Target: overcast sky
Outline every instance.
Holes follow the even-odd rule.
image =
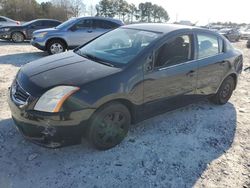
[[[166,9],[169,14],[170,18],[170,22],[178,21],[183,20],[189,20],[193,22],[198,22],[199,25],[203,25],[209,23],[207,22],[228,21],[241,23],[243,22],[250,23],[250,17],[249,13],[250,1],[248,0],[239,0],[235,1],[223,0],[168,0],[149,0],[145,1],[141,0],[127,0],[127,2],[136,4],[137,5],[142,2],[151,2],[162,6]],[[100,0],[82,0],[86,5],[97,4]],[[49,1],[47,0],[38,0],[38,2]]]

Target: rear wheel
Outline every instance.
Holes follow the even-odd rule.
[[[11,38],[13,42],[18,43],[23,42],[25,38],[23,34],[20,32],[14,32],[13,34],[12,32]]]
[[[232,94],[235,87],[235,82],[233,77],[231,76],[230,76],[226,78],[221,85],[218,91],[215,95],[210,98],[210,101],[215,104],[220,105],[226,104],[230,98]]]
[[[110,103],[106,105],[99,110],[97,112],[93,117],[91,120],[90,125],[88,132],[88,137],[90,141],[97,149],[104,150],[109,149],[117,145],[122,142],[122,141],[126,136],[128,132],[131,120],[131,116],[129,111],[124,105],[114,102],[116,103]]]
[[[47,46],[47,50],[50,55],[61,53],[65,51],[66,50],[66,46],[64,42],[60,40],[53,40],[49,42]]]

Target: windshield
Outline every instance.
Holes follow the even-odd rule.
[[[143,49],[149,45],[154,41],[161,36],[161,33],[158,33],[140,30],[131,29],[123,28],[119,28],[110,32],[109,32],[93,41],[77,50],[76,53],[82,56],[86,57],[95,58],[92,60],[98,60],[104,62],[110,63],[113,65],[124,65],[128,63],[140,53]]]
[[[77,18],[73,18],[69,19],[69,20],[62,23],[56,27],[56,29],[60,29],[65,27],[69,25],[71,25],[71,23],[73,23],[76,19]]]

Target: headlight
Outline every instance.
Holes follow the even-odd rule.
[[[74,93],[80,89],[78,87],[70,86],[58,86],[56,87],[51,89],[44,93],[40,98],[36,104],[34,108],[34,110],[46,112],[59,112],[64,102]]]
[[[43,32],[41,33],[35,34],[34,37],[39,38],[43,38],[47,33],[48,32]]]
[[[6,32],[10,30],[10,28],[1,28],[0,31],[2,31]]]

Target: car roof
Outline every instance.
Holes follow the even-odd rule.
[[[54,19],[35,19],[35,20],[33,20],[33,21],[56,21],[56,22],[62,22]],[[31,21],[32,21],[32,20]]]
[[[125,28],[137,29],[141,30],[150,31],[160,33],[166,34],[173,31],[182,30],[190,30],[207,31],[213,33],[215,32],[210,31],[207,29],[191,26],[177,24],[173,24],[157,23],[144,23],[142,24],[136,24],[126,25],[122,27]]]
[[[77,17],[74,19],[83,19],[81,18],[90,19],[94,19],[105,20],[114,22],[121,25],[125,25],[124,24],[121,20],[113,18],[105,17],[98,16],[90,17],[82,16],[84,17]]]
[[[15,22],[15,20],[9,18],[4,16],[0,16],[2,18],[6,19],[6,20]]]

